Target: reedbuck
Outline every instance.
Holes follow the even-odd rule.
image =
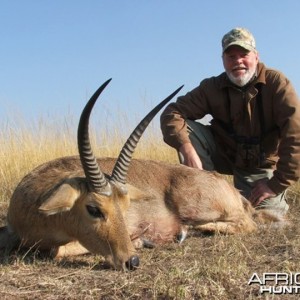
[[[78,128],[78,142],[79,156],[61,158],[42,164],[23,178],[14,191],[9,206],[7,217],[7,226],[0,228],[0,248],[17,246],[36,247],[47,250],[55,257],[83,254],[87,252],[103,255],[108,263],[116,269],[136,269],[139,264],[136,248],[169,242],[176,240],[180,242],[184,240],[189,226],[193,226],[200,230],[214,232],[234,233],[255,231],[257,227],[253,217],[258,214],[236,189],[218,174],[199,170],[180,165],[169,164],[155,161],[131,159],[136,146],[147,125],[155,115],[181,88],[177,90],[151,111],[140,123],[127,140],[117,159],[109,158],[95,158],[91,149],[88,129],[90,113],[98,97],[110,80],[108,80],[93,95],[82,112]],[[265,219],[263,213],[260,219]]]

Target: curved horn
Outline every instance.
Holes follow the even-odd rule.
[[[99,96],[111,80],[109,79],[99,87],[97,91],[93,95],[87,103],[82,112],[79,123],[78,127],[77,138],[78,147],[81,163],[83,167],[85,175],[87,179],[89,187],[93,192],[110,195],[111,189],[106,178],[100,169],[96,159],[92,151],[89,136],[89,120],[90,114],[95,103]]]
[[[151,121],[161,108],[177,94],[181,90],[183,86],[181,86],[149,112],[137,126],[133,131],[127,140],[122,149],[118,157],[116,162],[111,176],[111,180],[119,182],[125,184],[126,182],[127,173],[132,157],[134,151],[140,138],[147,127]]]

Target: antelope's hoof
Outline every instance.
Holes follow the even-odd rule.
[[[181,229],[181,232],[177,234],[175,241],[179,243],[181,243],[186,239],[188,231],[188,227],[187,226],[183,226]]]
[[[133,270],[137,269],[137,268],[139,265],[139,257],[135,255],[131,257],[130,258],[126,263],[125,262],[126,267],[129,271],[133,271]]]

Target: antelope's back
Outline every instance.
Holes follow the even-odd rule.
[[[84,178],[84,174],[79,157],[77,156],[70,156],[56,159],[43,164],[34,169],[23,178],[17,186],[12,196],[10,201],[8,214],[10,219],[16,216],[20,217],[24,214],[36,214],[40,206],[55,189],[65,180],[70,178],[79,177]],[[128,171],[128,183],[142,189],[148,189],[153,188],[157,191],[164,191],[169,179],[167,174],[164,174],[169,171],[164,164],[159,162],[133,159]],[[99,158],[98,162],[104,173],[111,174],[113,168],[116,160],[115,158]]]
[[[137,159],[132,159],[128,170],[127,177],[127,183],[128,183],[146,192],[151,192],[151,191],[164,194],[169,187],[173,176],[177,176],[179,173],[174,170],[180,169],[183,165],[175,165],[160,161]],[[103,171],[107,174],[111,174],[116,158],[111,158],[106,157],[104,158],[98,158],[98,163]]]

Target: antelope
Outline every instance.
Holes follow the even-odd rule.
[[[139,265],[138,248],[149,247],[174,241],[182,242],[187,235],[188,228],[192,226],[201,231],[218,232],[232,234],[254,232],[257,228],[255,218],[258,214],[245,198],[218,173],[202,171],[182,165],[150,160],[131,159],[139,140],[147,126],[160,109],[179,92],[179,88],[154,108],[136,127],[124,145],[117,158],[96,158],[93,153],[89,137],[89,120],[92,109],[97,99],[111,80],[107,80],[94,94],[87,103],[81,114],[77,134],[79,156],[62,157],[42,164],[27,174],[16,187],[10,201],[7,216],[7,224],[0,229],[0,247],[11,249],[16,246],[35,247],[48,251],[52,257],[57,258],[88,253],[101,254],[111,266],[120,270],[135,270]],[[268,214],[260,214],[260,220],[270,219]],[[275,216],[273,221],[278,221]]]

